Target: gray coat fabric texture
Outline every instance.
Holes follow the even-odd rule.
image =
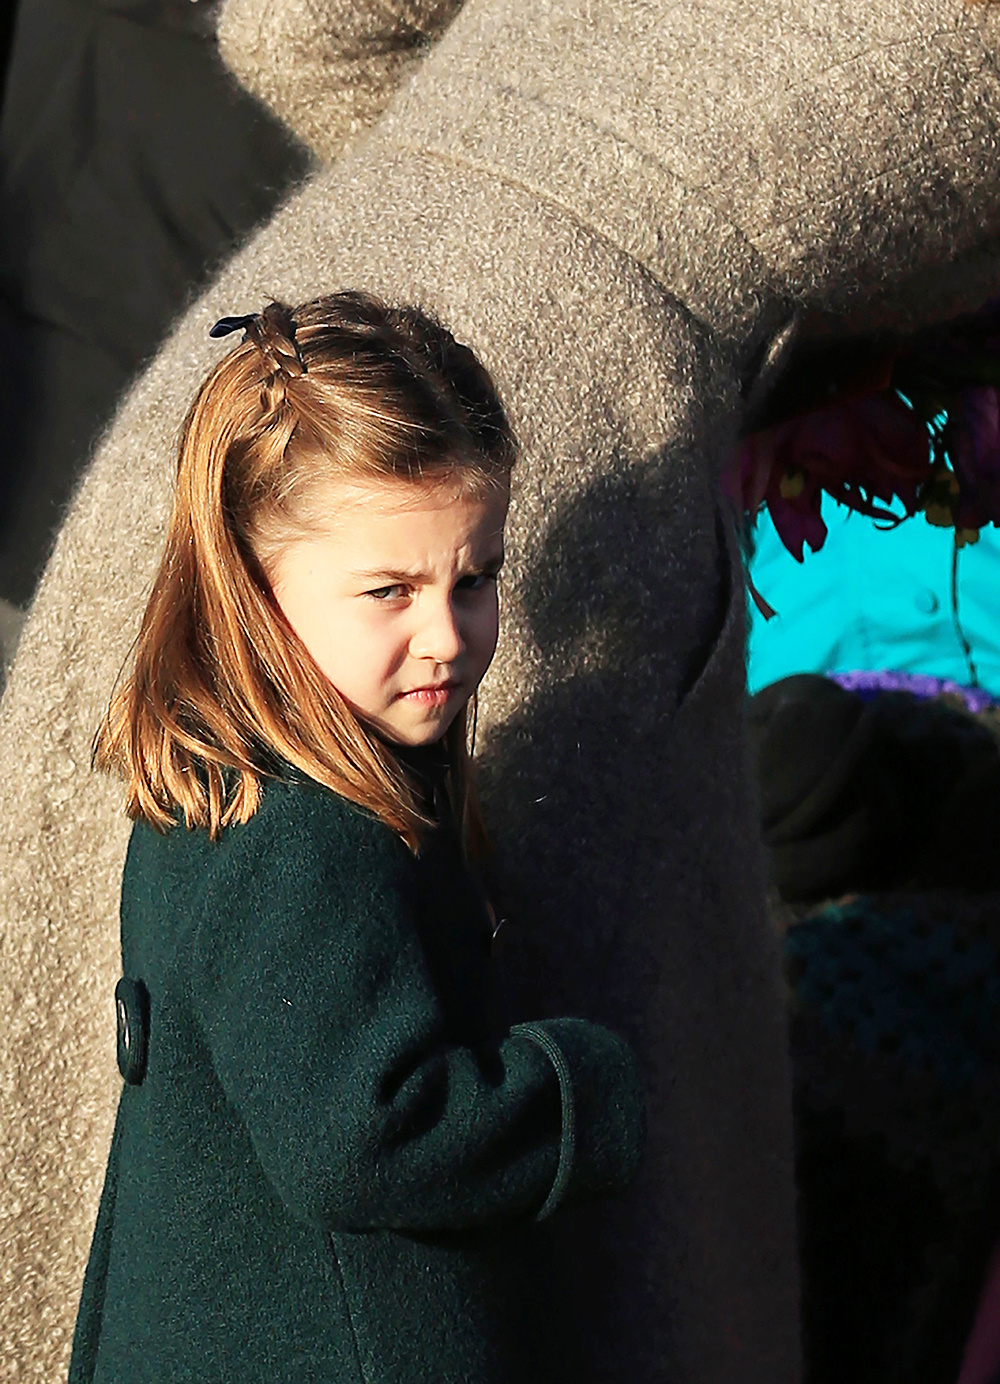
[[[228,61],[336,163],[314,177],[234,259],[189,313],[121,407],[66,522],[24,634],[0,715],[1,1080],[4,1100],[0,1380],[55,1380],[64,1368],[117,1096],[111,992],[118,973],[116,901],[127,832],[114,785],[88,775],[88,741],[131,640],[163,537],[178,426],[196,386],[220,350],[206,335],[215,318],[351,285],[426,305],[474,347],[497,378],[523,446],[510,523],[502,644],[484,689],[480,729],[486,807],[507,862],[520,940],[511,959],[526,1014],[576,1013],[622,1031],[643,1060],[649,1121],[644,1169],[626,1198],[553,1221],[536,1300],[552,1341],[549,1379],[577,1384],[793,1384],[799,1370],[789,1074],[776,945],[765,921],[753,799],[744,763],[743,593],[738,563],[717,499],[717,477],[765,372],[776,372],[793,320],[817,321],[827,334],[904,329],[976,306],[996,290],[1000,195],[996,179],[1000,21],[992,9],[951,0],[786,0],[647,3],[643,0],[470,0],[370,131],[353,133],[351,101],[303,98],[295,64],[338,28],[316,4],[228,2],[219,30]],[[312,78],[324,90],[343,89],[343,48],[336,45]],[[427,34],[445,25],[445,7],[427,6]],[[398,80],[404,64],[388,65],[372,85]]]

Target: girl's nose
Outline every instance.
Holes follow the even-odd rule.
[[[465,649],[465,643],[451,599],[429,602],[422,613],[422,618],[410,642],[410,653],[414,658],[431,659],[438,663],[453,663]]]

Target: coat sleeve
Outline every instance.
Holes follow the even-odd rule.
[[[579,1019],[558,1019],[514,1027],[498,1045],[479,1050],[450,1043],[410,904],[412,864],[405,848],[384,827],[345,807],[336,818],[337,849],[332,850],[329,808],[270,817],[226,832],[195,937],[194,1007],[225,1095],[243,1119],[266,1175],[292,1214],[332,1230],[449,1230],[485,1226],[549,1214],[558,1204],[625,1188],[637,1166],[644,1118],[636,1063],[630,1048],[612,1032]]]

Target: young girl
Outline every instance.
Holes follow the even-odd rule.
[[[116,694],[94,744],[97,765],[122,773],[134,826],[122,886],[123,977],[116,991],[123,1090],[73,1345],[71,1384],[282,1383],[525,1384],[536,1376],[523,1302],[534,1225],[562,1205],[625,1187],[637,1163],[642,1111],[634,1059],[619,1037],[578,1019],[506,1026],[491,951],[490,913],[465,859],[484,845],[467,750],[470,710],[498,638],[497,590],[514,442],[491,380],[473,355],[426,315],[349,292],[216,324],[214,336],[242,327],[245,338],[207,377],[185,421],[168,542],[139,633],[132,674]]]

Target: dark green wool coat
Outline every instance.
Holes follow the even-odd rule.
[[[124,1086],[74,1339],[70,1384],[293,1384],[525,1384],[543,1375],[522,1318],[539,1224],[557,1205],[624,1188],[636,1168],[642,1119],[637,1069],[627,1045],[606,1029],[572,1018],[504,1028],[485,908],[448,824],[438,826],[417,858],[384,826],[312,782],[273,782],[251,822],[227,829],[216,844],[203,831],[134,829],[122,884],[123,971],[149,991],[148,1060],[142,1084]]]

